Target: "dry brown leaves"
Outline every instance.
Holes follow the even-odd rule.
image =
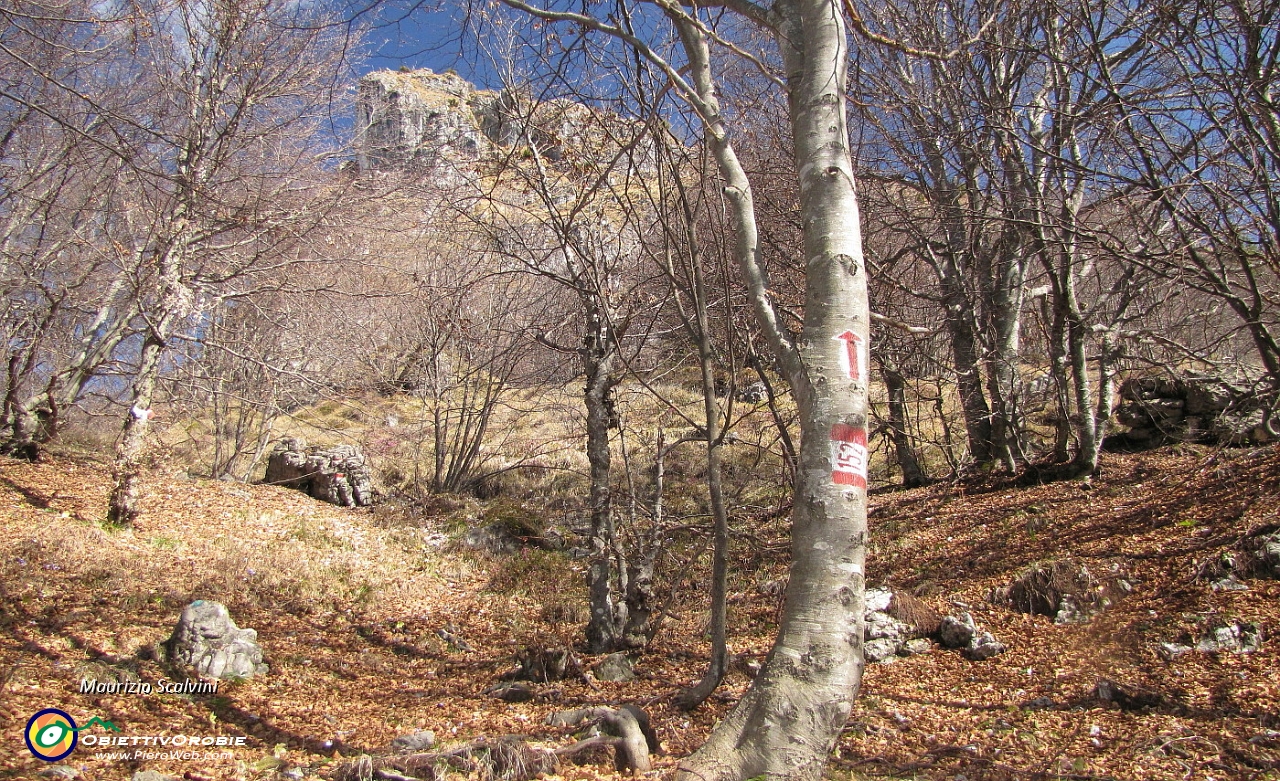
[[[33,778],[43,765],[23,749],[22,729],[31,713],[58,706],[79,720],[109,718],[130,734],[219,734],[248,736],[229,760],[119,762],[82,747],[66,760],[88,779],[121,779],[143,768],[199,779],[268,779],[295,765],[317,773],[340,757],[382,749],[397,735],[429,728],[445,743],[517,733],[545,746],[566,745],[572,738],[542,723],[552,710],[631,700],[647,707],[667,751],[654,774],[670,775],[677,757],[692,751],[750,681],[738,668],[708,705],[687,715],[669,705],[673,692],[701,676],[706,615],[695,587],[683,593],[631,684],[560,682],[543,685],[532,703],[506,704],[483,694],[511,665],[518,643],[575,639],[578,627],[544,621],[539,584],[501,593],[488,587],[503,561],[433,549],[427,529],[384,529],[366,512],[331,508],[284,489],[151,476],[143,521],[130,532],[100,528],[109,476],[98,463],[65,457],[38,464],[0,463],[0,778]],[[1280,757],[1277,641],[1268,638],[1258,653],[1240,656],[1191,653],[1166,663],[1153,652],[1211,614],[1259,622],[1271,635],[1280,631],[1280,582],[1250,581],[1250,591],[1216,593],[1193,579],[1196,565],[1260,524],[1275,522],[1280,483],[1280,451],[1191,452],[1112,457],[1088,489],[1075,482],[1020,487],[1007,480],[881,494],[873,498],[871,577],[920,592],[939,611],[968,610],[1010,648],[1006,654],[982,663],[945,650],[869,668],[858,704],[837,748],[832,777],[1204,779],[1275,778]],[[182,606],[196,597],[224,601],[239,624],[258,630],[273,670],[263,678],[225,685],[216,697],[92,695],[77,692],[86,664],[133,665],[144,682],[166,677],[156,662],[136,659],[139,651],[166,637]],[[991,604],[984,597],[1028,564],[1068,554],[1088,562],[1122,561],[1133,577],[1134,593],[1086,626],[1062,626]],[[771,641],[778,598],[757,587],[786,573],[780,540],[756,540],[742,556],[731,591],[732,652],[760,659]],[[1127,711],[1094,696],[1101,677],[1152,694],[1154,706]],[[566,768],[571,780],[614,777],[608,765]],[[446,624],[474,650],[458,651],[435,635]]]

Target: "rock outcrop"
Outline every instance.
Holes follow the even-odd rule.
[[[907,594],[880,587],[865,590],[864,638],[863,652],[865,660],[870,663],[891,661],[898,657],[927,653],[933,648],[929,637],[937,633],[942,620],[940,615],[923,603]]]
[[[1263,638],[1262,629],[1255,623],[1236,620],[1229,621],[1218,619],[1207,623],[1202,627],[1194,646],[1195,650],[1204,653],[1217,654],[1227,652],[1238,654],[1253,653],[1260,648]]]
[[[482,161],[506,154],[537,155],[568,170],[652,170],[656,162],[651,143],[629,144],[644,126],[608,111],[557,98],[537,100],[517,90],[483,91],[455,74],[420,70],[371,72],[360,80],[357,99],[357,164],[361,171],[406,171],[447,175],[473,169]]]
[[[359,81],[357,101],[357,162],[362,170],[432,170],[444,163],[467,164],[476,162],[491,151],[492,143],[481,127],[494,124],[493,112],[500,96],[496,93],[476,90],[469,82],[454,74],[436,74],[428,70],[411,71],[378,71],[367,75]]]
[[[171,636],[165,645],[170,663],[178,666],[192,668],[202,677],[226,679],[248,678],[269,671],[263,660],[263,649],[258,645],[256,630],[237,627],[225,606],[214,601],[196,600],[184,609]]]
[[[367,506],[373,503],[372,473],[362,453],[354,446],[342,445],[329,448],[308,447],[306,441],[298,438],[285,438],[278,443],[269,457],[265,479],[265,483],[296,488],[319,500],[342,506]]]
[[[1115,419],[1130,430],[1108,436],[1106,446],[1112,449],[1141,449],[1179,441],[1231,445],[1264,444],[1274,439],[1264,424],[1267,400],[1252,390],[1255,383],[1212,376],[1187,374],[1171,377],[1151,377],[1131,378],[1122,383],[1120,390],[1121,402],[1115,409]]]

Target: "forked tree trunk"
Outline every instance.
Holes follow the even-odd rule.
[[[993,454],[1007,472],[1014,473],[1023,459],[1021,443],[1021,421],[1018,407],[1021,385],[1016,364],[1020,349],[1023,270],[1021,261],[1013,258],[1016,249],[1002,252],[989,276],[992,284],[983,292],[987,299],[992,344],[987,357],[987,382],[991,413],[991,439]]]
[[[763,669],[739,703],[715,729],[704,746],[681,763],[678,779],[724,781],[756,778],[819,779],[837,737],[849,716],[864,666],[861,652],[866,532],[866,344],[869,321],[858,214],[845,120],[846,42],[842,5],[830,0],[782,0],[769,13],[785,66],[804,229],[804,260],[807,268],[804,328],[797,343],[778,322],[758,260],[759,251],[750,184],[730,144],[716,101],[707,40],[700,27],[668,10],[681,35],[709,144],[724,179],[737,233],[736,254],[761,328],[790,380],[802,422],[792,524],[792,566],[779,635]]]

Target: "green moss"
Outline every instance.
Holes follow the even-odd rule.
[[[539,509],[514,500],[500,499],[491,503],[484,511],[481,517],[485,524],[500,524],[513,535],[519,537],[541,537],[546,529],[546,522]]]

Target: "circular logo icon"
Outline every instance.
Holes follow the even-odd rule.
[[[61,760],[73,751],[77,743],[76,724],[69,714],[57,709],[44,709],[33,715],[27,723],[24,735],[27,747],[35,757],[50,762]]]

